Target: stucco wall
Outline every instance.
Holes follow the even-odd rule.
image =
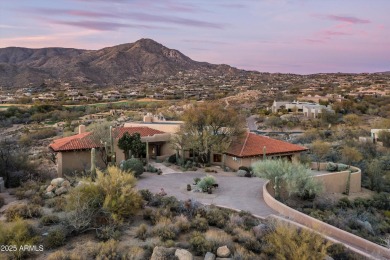
[[[335,172],[331,172],[324,174],[315,176],[316,179],[323,183],[324,187],[324,192],[333,193],[342,193],[346,191],[347,183],[348,182],[349,170],[347,171]],[[361,191],[361,169],[351,166],[350,169],[356,172],[351,173],[350,186],[350,192],[352,193]],[[320,170],[326,169],[326,163],[320,163]],[[312,163],[312,169],[317,169],[317,163]]]
[[[269,181],[264,184],[263,189],[263,196],[264,200],[268,206],[285,216],[294,221],[301,224],[313,229],[323,234],[348,243],[365,250],[374,256],[380,256],[385,259],[390,259],[390,250],[364,239],[345,231],[328,224],[295,210],[276,200],[270,193],[272,192],[272,188]]]
[[[57,168],[58,166],[58,175],[63,177],[63,174],[70,173],[74,171],[81,171],[85,170],[86,171],[90,170],[91,164],[91,151],[84,150],[86,151],[75,151],[63,152],[59,153],[57,158],[58,162]],[[96,152],[96,166],[99,168],[104,168],[105,166],[98,150]]]
[[[148,127],[157,130],[162,131],[168,133],[176,133],[179,131],[180,127],[183,124],[180,122],[176,122],[166,123],[168,122],[162,123],[141,123],[129,122],[131,123],[126,123],[125,122],[124,127]]]

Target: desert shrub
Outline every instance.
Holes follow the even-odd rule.
[[[139,260],[148,259],[145,255],[145,251],[142,247],[136,246],[131,246],[125,257],[123,257],[124,259],[131,260]]]
[[[339,163],[338,165],[337,163],[337,170],[340,171],[344,171],[348,169],[350,167],[348,165]]]
[[[212,252],[216,252],[218,247],[224,246],[225,245],[229,247],[230,248],[232,248],[233,244],[233,239],[230,235],[225,232],[221,230],[210,229],[205,233],[205,237],[208,242],[209,240],[210,246],[210,248]]]
[[[143,163],[138,159],[134,158],[131,158],[121,163],[121,169],[126,172],[131,172],[133,173],[135,177],[139,177],[144,171]]]
[[[109,219],[105,221],[109,221],[103,225],[98,225],[98,227],[96,229],[96,236],[99,240],[104,241],[108,241],[106,240],[112,239],[116,240],[120,238],[121,233],[119,229],[120,226],[118,222],[117,224],[112,218],[108,217],[106,218]]]
[[[153,228],[153,233],[159,237],[162,241],[173,240],[175,239],[178,233],[178,230],[174,224],[173,225],[169,218],[163,218],[159,220],[159,221]]]
[[[258,225],[253,227],[252,230],[254,235],[258,240],[263,238],[270,230],[268,226],[264,224],[260,224]]]
[[[52,198],[45,200],[45,206],[49,208],[53,208],[53,211],[56,212],[60,212],[65,210],[66,208],[67,203],[65,198],[63,197],[56,197]]]
[[[211,245],[210,247],[210,242],[206,240],[205,236],[201,233],[197,231],[194,231],[191,235],[191,237],[189,241],[191,250],[195,255],[199,255],[203,256],[204,255],[209,251],[210,251]]]
[[[148,226],[145,224],[141,224],[136,230],[136,237],[142,240],[145,240],[147,238],[148,230]]]
[[[204,177],[198,182],[197,187],[203,191],[204,192],[205,192],[210,188],[211,188],[213,184],[216,184],[216,181],[214,177],[209,175]]]
[[[49,231],[47,236],[44,239],[44,244],[45,248],[52,249],[57,248],[65,244],[66,235],[66,231],[65,229],[61,227],[58,227]]]
[[[150,191],[146,189],[141,189],[143,190],[139,190],[139,193],[143,199],[144,200],[148,202],[151,201],[151,200],[153,197],[152,191],[151,193]]]
[[[21,259],[29,252],[27,251],[19,250],[21,246],[30,245],[35,245],[39,239],[36,235],[36,233],[32,225],[28,224],[25,220],[17,219],[13,222],[0,225],[0,245],[16,245],[17,250],[9,253],[13,257],[10,259]]]
[[[148,172],[155,173],[159,170],[153,166],[154,165],[149,164],[146,166],[146,171]]]
[[[198,215],[191,221],[191,228],[193,228],[200,231],[201,232],[205,232],[209,227],[207,219],[203,218]]]
[[[252,252],[248,250],[242,246],[238,244],[236,244],[234,249],[233,259],[236,260],[244,260],[261,259],[267,259],[265,258],[259,258],[259,255]]]
[[[40,218],[40,224],[46,226],[52,225],[54,224],[58,224],[60,222],[60,218],[56,215],[45,215]]]
[[[167,160],[168,162],[172,164],[176,164],[177,161],[176,154],[172,154],[174,155],[169,156]]]
[[[60,250],[55,252],[54,252],[50,254],[47,258],[47,260],[73,260],[70,255],[70,254],[62,250]]]
[[[102,242],[99,244],[97,250],[98,248],[97,254],[94,256],[96,260],[115,259],[121,259],[122,257],[122,253],[119,251],[118,246],[118,242],[115,240],[111,239],[105,242]]]
[[[261,252],[262,247],[261,243],[257,240],[253,233],[249,231],[246,231],[240,228],[237,228],[233,230],[234,237],[233,235],[234,242],[235,241],[239,243],[247,249],[252,251],[255,252]]]
[[[196,178],[193,179],[194,183],[192,184],[197,185],[198,184],[201,179],[201,178],[196,177]]]
[[[0,208],[5,205],[5,200],[0,194]]]
[[[324,259],[327,253],[327,249],[330,245],[330,243],[325,241],[321,236],[310,231],[305,229],[297,229],[289,224],[276,223],[272,233],[271,231],[265,238],[267,242],[267,251],[270,256],[274,258],[283,259]]]
[[[339,243],[335,244],[334,244],[328,247],[327,251],[328,255],[334,259],[357,260],[359,260],[364,259],[364,258],[357,254],[347,249],[343,244],[337,244]]]
[[[172,217],[172,212],[169,210],[165,208],[160,208],[156,210],[153,210],[150,216],[150,220],[152,225],[154,225],[160,221],[160,220],[165,219],[171,219]]]
[[[212,226],[217,226],[215,227],[223,228],[226,224],[229,218],[229,216],[227,212],[218,208],[214,207],[213,207],[208,210],[207,209],[206,218],[208,220],[208,224]]]
[[[191,223],[189,221],[187,217],[181,214],[181,215],[175,217],[174,222],[175,225],[177,229],[181,232],[186,231],[191,227]]]
[[[165,196],[161,198],[161,202],[162,206],[163,207],[173,212],[177,212],[179,211],[180,203],[176,197],[172,196]]]
[[[338,168],[337,164],[332,162],[328,162],[326,166],[326,170],[330,172],[334,172],[338,170]]]
[[[17,204],[9,206],[5,212],[5,216],[7,220],[8,221],[12,221],[16,219],[17,218],[21,218],[25,219],[32,218],[41,217],[42,215],[42,207],[38,205],[30,204],[31,205],[23,204]]]
[[[243,170],[247,172],[251,172],[251,169],[249,167],[243,166],[241,166],[237,169],[239,170]]]
[[[342,208],[345,209],[353,207],[352,206],[352,202],[347,198],[349,197],[344,197],[342,198],[337,202],[336,207]]]
[[[248,172],[244,170],[238,170],[236,174],[237,174],[238,177],[246,177],[246,176]]]
[[[384,192],[380,192],[382,193],[376,194],[374,195],[372,200],[373,202],[373,206],[378,209],[385,210],[390,210],[390,193]]]
[[[45,202],[43,198],[40,195],[36,194],[34,195],[30,198],[30,203],[33,204],[41,206],[44,206]]]

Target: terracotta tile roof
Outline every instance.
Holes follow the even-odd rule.
[[[55,151],[67,151],[76,150],[89,149],[93,148],[102,147],[102,144],[99,143],[91,138],[91,132],[87,132],[83,133],[58,139],[53,141],[49,146],[51,148]]]
[[[294,153],[303,151],[308,150],[308,148],[301,146],[278,140],[248,132],[244,138],[231,144],[226,154],[232,155],[238,157],[242,157],[263,156],[263,147],[266,146],[266,155],[270,155],[288,153]]]
[[[92,132],[87,132],[75,135],[58,139],[54,141],[48,146],[57,152],[62,151],[66,151],[88,149],[102,147],[104,146],[101,143],[91,137]],[[126,131],[130,134],[136,133],[140,133],[141,137],[150,136],[157,134],[163,134],[164,132],[147,127],[121,127],[113,129],[113,134],[114,138],[121,138]]]
[[[156,134],[162,134],[166,133],[155,129],[154,129],[147,127],[118,127],[113,130],[113,136],[118,139],[121,138],[124,134],[126,132],[130,134],[138,133],[142,136],[140,137],[153,136]]]

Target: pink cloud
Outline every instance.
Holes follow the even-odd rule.
[[[330,15],[328,15],[324,17],[330,20],[339,21],[354,24],[364,24],[371,23],[371,21],[366,19],[362,19],[354,17],[348,16]]]

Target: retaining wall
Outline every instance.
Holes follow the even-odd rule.
[[[266,204],[276,211],[294,221],[298,223],[308,227],[320,233],[338,240],[346,242],[358,248],[363,250],[380,259],[390,259],[390,249],[381,246],[345,231],[323,222],[291,208],[284,204],[276,200],[271,194],[274,193],[272,188],[268,180],[263,187],[263,197]]]

